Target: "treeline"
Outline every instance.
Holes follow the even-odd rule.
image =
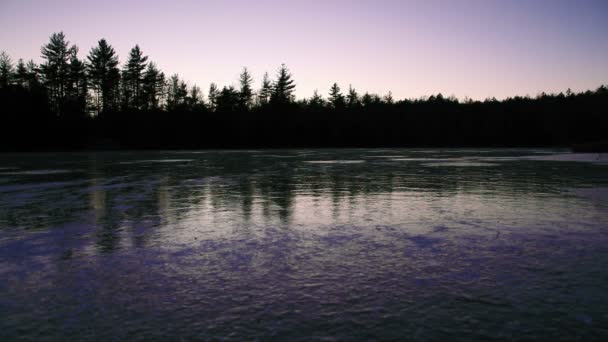
[[[287,67],[282,64],[273,80],[266,72],[258,89],[254,89],[253,75],[244,67],[237,87],[211,84],[204,99],[201,87],[188,84],[177,75],[167,76],[136,46],[132,48],[125,63],[121,66],[116,52],[104,38],[83,59],[79,58],[78,47],[69,43],[63,33],[54,33],[41,50],[42,64],[38,65],[32,60],[14,62],[4,51],[0,55],[0,123],[1,127],[0,150],[110,149],[117,148],[154,148],[324,147],[425,146],[550,146],[608,140],[608,119],[605,113],[608,103],[608,88],[604,85],[593,91],[578,93],[541,94],[536,97],[514,97],[503,100],[489,99],[484,101],[460,100],[439,94],[419,99],[395,100],[392,95],[360,94],[350,86],[345,92],[335,83],[326,98],[317,92],[308,99],[295,99],[295,81]]]

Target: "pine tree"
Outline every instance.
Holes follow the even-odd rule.
[[[184,108],[186,103],[186,99],[188,94],[187,85],[184,81],[180,80],[178,75],[174,73],[169,80],[167,92],[167,111],[176,111]]]
[[[27,68],[23,60],[24,59],[19,59],[17,64],[16,66],[16,70],[14,76],[15,83],[24,88],[28,88],[28,75]]]
[[[361,100],[361,104],[366,107],[371,105],[374,101],[374,97],[370,94],[367,91],[363,96]]]
[[[252,87],[253,79],[247,68],[245,67],[239,78],[240,84],[239,99],[240,97],[240,105],[242,109],[246,110],[250,109],[252,105],[253,93]]]
[[[88,90],[88,82],[85,63],[77,58],[78,49],[74,48],[71,53],[71,54],[68,72],[68,80],[66,92],[66,95],[74,111],[82,115],[86,114],[87,110]]]
[[[189,94],[187,97],[187,106],[189,110],[194,111],[202,109],[203,106],[204,108],[204,103],[201,89],[197,85],[193,85],[190,90]]]
[[[321,95],[319,94],[318,90],[315,89],[311,98],[308,102],[309,107],[313,109],[313,110],[317,110],[323,108],[325,105],[325,101]]]
[[[26,68],[27,76],[28,86],[30,90],[38,88],[41,84],[38,70],[39,70],[38,66],[36,64],[33,60],[31,60],[26,64]]]
[[[13,68],[12,60],[8,54],[4,51],[0,53],[0,88],[5,88],[9,86],[12,82],[13,76]]]
[[[341,90],[337,83],[334,83],[330,90],[329,97],[329,102],[330,106],[334,109],[341,109],[343,108],[345,104],[345,100],[343,94],[342,96]]]
[[[42,57],[45,61],[40,67],[41,72],[48,95],[51,106],[55,113],[60,114],[62,106],[66,101],[66,92],[69,86],[69,62],[72,55],[77,48],[75,46],[69,47],[69,42],[66,40],[63,32],[51,34],[49,43],[43,46],[41,50]]]
[[[288,68],[283,64],[279,70],[277,75],[277,79],[274,84],[273,89],[270,100],[271,103],[277,105],[282,105],[287,104],[293,102],[294,98],[293,93],[295,89],[295,85],[290,72]]]
[[[234,112],[238,110],[240,105],[240,96],[238,91],[232,86],[228,87],[224,87],[219,93],[216,99],[217,103],[216,112]]]
[[[123,96],[123,106],[127,109],[141,109],[145,101],[144,99],[142,90],[143,86],[144,71],[146,70],[148,56],[143,56],[143,53],[137,44],[135,47],[131,49],[128,60],[124,67],[122,74]]]
[[[360,101],[359,96],[356,90],[352,86],[349,86],[349,91],[346,100],[348,108],[353,109],[359,106],[360,105]]]
[[[217,108],[217,99],[219,95],[219,91],[217,86],[215,83],[211,83],[210,85],[208,97],[209,101],[209,109],[214,112]]]
[[[394,104],[394,99],[392,93],[392,91],[389,91],[389,93],[383,99],[385,103],[390,105]],[[443,97],[440,93],[439,96],[442,101],[443,99]]]
[[[263,75],[262,86],[258,94],[258,102],[260,106],[263,106],[268,104],[270,100],[272,93],[272,84],[269,78],[268,72]]]
[[[95,95],[95,107],[98,114],[116,109],[119,95],[119,90],[120,72],[118,68],[118,57],[113,48],[109,45],[105,39],[101,39],[96,47],[92,48],[88,57],[88,72],[90,83]]]
[[[143,101],[142,105],[144,109],[155,110],[160,107],[160,101],[164,94],[165,82],[165,75],[157,68],[156,64],[151,62],[148,65],[143,77],[142,88],[142,93]]]

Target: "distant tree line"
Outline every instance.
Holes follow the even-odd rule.
[[[462,100],[440,94],[418,99],[395,100],[390,92],[384,96],[369,93],[361,94],[351,86],[344,92],[338,84],[333,84],[326,98],[316,91],[309,99],[296,99],[294,95],[296,84],[288,68],[282,64],[273,80],[268,73],[264,74],[259,89],[253,89],[254,78],[246,67],[242,70],[237,87],[211,84],[204,99],[202,90],[196,85],[190,86],[176,74],[168,77],[142,51],[138,45],[132,48],[125,63],[121,66],[116,51],[102,38],[83,60],[78,57],[79,48],[69,43],[61,31],[51,35],[48,43],[41,48],[42,65],[20,59],[15,62],[4,51],[0,55],[0,150],[151,148],[326,147],[421,146],[550,146],[607,140],[608,87],[602,86],[595,90],[578,93],[541,94],[535,97],[514,97],[499,101],[493,98],[484,101]]]

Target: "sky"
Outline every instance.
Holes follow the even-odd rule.
[[[490,97],[502,98],[518,95],[536,95],[541,92],[582,91],[608,83],[608,0],[416,0],[176,0],[118,1],[56,0],[0,0],[0,50],[6,51],[15,61],[19,58],[40,62],[40,48],[53,32],[63,31],[69,41],[80,48],[80,57],[84,58],[100,38],[106,38],[118,53],[122,64],[135,43],[168,75],[177,73],[191,85],[196,83],[206,92],[211,81],[222,85],[237,85],[239,72],[246,66],[254,75],[257,88],[265,71],[273,77],[283,62],[289,67],[297,84],[296,95],[300,98],[310,96],[316,88],[324,96],[335,81],[346,91],[350,84],[361,93],[366,91],[382,94],[392,91],[394,98],[415,98],[439,93],[460,98],[484,99]]]

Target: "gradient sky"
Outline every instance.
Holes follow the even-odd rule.
[[[361,92],[368,91],[383,94],[391,90],[396,98],[410,98],[439,93],[477,99],[565,91],[568,87],[575,91],[594,89],[608,82],[608,0],[350,0],[230,0],[170,1],[0,0],[0,50],[5,50],[15,61],[19,58],[40,60],[40,48],[53,32],[64,31],[69,41],[80,47],[80,56],[84,57],[99,38],[104,37],[115,47],[123,63],[130,48],[137,43],[167,74],[177,73],[191,84],[196,83],[206,91],[210,82],[226,85],[236,84],[243,65],[249,67],[256,79],[256,88],[265,70],[273,76],[281,63],[286,63],[295,76],[298,97],[308,97],[317,88],[324,96],[333,82],[338,82],[345,90],[350,83]]]

